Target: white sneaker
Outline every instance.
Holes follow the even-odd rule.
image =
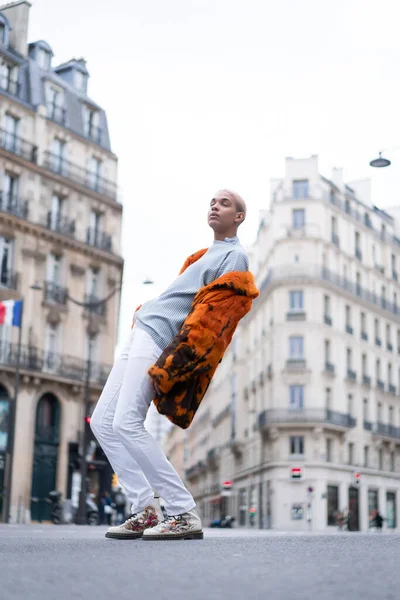
[[[143,540],[156,540],[179,539],[203,539],[202,523],[195,509],[194,509],[185,513],[168,517],[156,525],[143,531]]]
[[[116,539],[133,539],[142,537],[144,531],[148,528],[156,526],[159,522],[159,518],[155,507],[151,505],[145,508],[141,513],[136,513],[130,516],[122,525],[110,527],[104,537]]]

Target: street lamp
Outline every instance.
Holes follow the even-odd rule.
[[[86,449],[87,440],[86,431],[86,418],[88,417],[90,398],[91,356],[91,343],[90,334],[92,327],[92,316],[97,308],[106,304],[117,292],[121,290],[120,286],[113,289],[104,299],[89,300],[88,302],[81,302],[75,299],[66,292],[66,298],[74,304],[88,310],[88,327],[89,333],[88,338],[87,361],[85,376],[84,397],[84,411],[83,426],[81,435],[82,441],[82,452],[80,465],[81,485],[79,496],[79,505],[75,524],[82,525],[87,525],[86,503],[87,491],[87,472]],[[31,289],[41,291],[42,287],[39,284],[31,285]]]
[[[391,165],[391,161],[390,160],[383,157],[382,156],[382,152],[379,152],[379,154],[378,158],[371,160],[369,164],[373,167],[378,168],[383,168]]]

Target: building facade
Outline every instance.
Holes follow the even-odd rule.
[[[106,114],[87,94],[89,76],[84,59],[74,59],[57,67],[52,64],[53,53],[48,43],[41,41],[27,44],[30,3],[21,0],[0,8],[0,300],[22,299],[24,303],[20,364],[21,374],[17,404],[15,450],[13,464],[10,514],[12,523],[46,519],[50,516],[46,496],[51,489],[58,489],[66,498],[75,495],[81,452],[88,452],[90,487],[95,494],[111,485],[111,468],[92,438],[87,449],[80,448],[81,434],[85,418],[83,399],[87,360],[90,352],[90,404],[94,406],[113,362],[119,311],[119,288],[121,284],[123,262],[120,253],[122,208],[117,199],[117,159],[111,150]],[[4,474],[7,467],[7,417],[14,390],[18,329],[3,324],[0,328],[0,502],[4,493]],[[89,316],[87,309],[72,302],[69,297],[81,302],[94,301],[112,295],[107,304],[97,305]]]
[[[330,181],[319,174],[316,156],[303,160],[287,159],[284,179],[272,181],[271,209],[262,213],[257,238],[251,253],[251,263],[261,294],[240,326],[189,431],[170,433],[170,457],[173,462],[183,455],[183,473],[206,523],[227,513],[236,517],[239,526],[288,530],[325,530],[335,526],[343,512],[351,530],[369,530],[377,509],[386,518],[385,527],[398,529],[400,502],[400,223],[394,217],[396,210],[385,212],[372,204],[368,180],[345,184],[342,171],[335,168]]]

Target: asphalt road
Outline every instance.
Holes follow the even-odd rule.
[[[206,530],[205,540],[144,542],[140,540],[119,541],[104,538],[105,528],[70,526],[0,526],[0,600],[143,600],[212,600],[216,599],[311,600],[400,600],[400,535],[386,533],[318,535],[314,534],[293,535],[259,531],[227,530]]]

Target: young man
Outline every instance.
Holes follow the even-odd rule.
[[[203,539],[202,523],[195,509],[195,501],[157,443],[143,426],[150,403],[154,400],[158,410],[183,428],[188,427],[241,317],[250,309],[252,300],[258,295],[252,275],[248,273],[248,258],[236,235],[238,228],[246,217],[246,206],[239,194],[223,189],[211,201],[207,220],[214,233],[214,242],[211,247],[188,258],[178,278],[159,297],[146,303],[135,313],[134,326],[120,358],[114,365],[91,419],[91,427],[108,458],[131,504],[132,516],[119,526],[109,528],[105,537],[124,539],[141,537],[146,540],[173,539]],[[164,519],[155,505],[153,489],[164,499],[168,518]]]

